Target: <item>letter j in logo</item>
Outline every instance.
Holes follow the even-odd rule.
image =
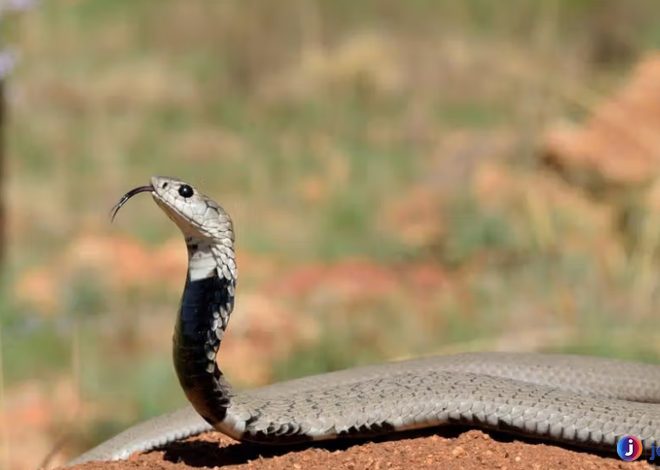
[[[617,452],[620,458],[625,461],[632,461],[636,460],[640,457],[642,453],[643,447],[642,443],[640,439],[634,436],[629,435],[625,435],[618,440],[617,445]]]

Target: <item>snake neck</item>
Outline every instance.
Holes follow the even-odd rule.
[[[200,415],[213,426],[224,420],[231,401],[232,389],[216,362],[216,356],[234,304],[236,277],[236,268],[231,240],[213,244],[205,240],[187,238],[188,256],[188,271],[174,333],[173,352],[175,368],[181,385],[188,399]]]

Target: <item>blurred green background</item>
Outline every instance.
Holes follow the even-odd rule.
[[[147,197],[133,199],[111,226],[107,211],[125,191],[159,174],[182,178],[214,198],[232,214],[237,232],[240,280],[236,311],[218,362],[240,388],[380,360],[471,350],[505,350],[575,352],[654,361],[660,357],[656,320],[660,234],[656,160],[660,150],[660,102],[655,88],[630,91],[631,77],[660,70],[654,51],[660,46],[660,2],[643,0],[361,1],[50,0],[3,19],[2,41],[20,53],[20,62],[5,84],[7,109],[4,195],[8,236],[0,288],[1,468],[35,468],[52,450],[51,464],[58,463],[137,421],[185,403],[170,363],[170,332],[185,273],[185,249],[177,231]],[[567,122],[592,129],[570,138],[562,133]],[[614,141],[615,156],[602,151],[602,135]],[[622,118],[608,128],[612,106]]]

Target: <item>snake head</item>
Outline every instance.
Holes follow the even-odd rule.
[[[151,178],[152,194],[153,199],[166,214],[180,229],[186,238],[195,238],[210,239],[215,241],[222,240],[234,240],[232,222],[225,210],[214,201],[200,192],[192,186],[180,180],[173,178],[155,176]]]
[[[206,240],[232,245],[234,238],[232,222],[229,216],[222,207],[190,185],[178,179],[167,177],[153,176],[149,185],[137,187],[126,193],[112,210],[113,219],[121,207],[133,196],[142,192],[150,192],[155,202],[179,228],[187,239]]]

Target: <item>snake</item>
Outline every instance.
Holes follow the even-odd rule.
[[[364,439],[418,429],[460,425],[606,453],[615,453],[618,440],[626,436],[636,436],[647,450],[660,439],[660,365],[588,356],[559,354],[482,352],[428,357],[357,367],[285,381],[247,390],[235,390],[218,366],[217,355],[234,306],[237,278],[234,229],[231,218],[221,206],[189,184],[176,178],[153,176],[148,184],[127,192],[112,210],[112,219],[129,198],[146,191],[184,235],[188,256],[187,274],[173,335],[173,364],[181,386],[190,404],[182,409],[137,424],[70,461],[70,465],[95,460],[121,460],[136,452],[153,450],[171,442],[214,429],[238,441],[269,445],[282,445],[338,439]]]

